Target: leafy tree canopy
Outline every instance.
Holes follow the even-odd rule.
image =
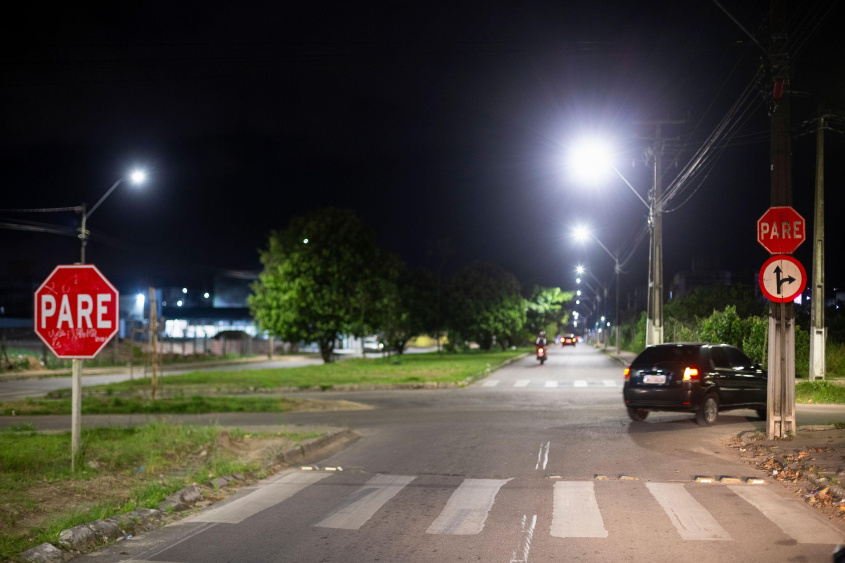
[[[475,341],[483,350],[489,350],[492,346],[494,338],[503,346],[514,338],[523,327],[526,319],[525,301],[520,293],[520,285],[516,277],[495,264],[486,262],[475,262],[457,274],[450,282],[448,287],[447,308],[449,334],[451,342],[462,341]]]
[[[526,304],[526,319],[525,328],[530,334],[535,335],[541,330],[546,330],[549,325],[559,326],[567,324],[569,319],[569,310],[564,306],[571,302],[574,296],[574,292],[565,292],[555,286],[550,288],[535,286]]]
[[[249,304],[252,314],[260,329],[269,331],[273,335],[292,342],[318,342],[324,361],[331,361],[334,342],[340,333],[357,334],[364,330],[370,304],[376,301],[375,294],[378,290],[376,269],[380,261],[373,231],[352,211],[327,208],[293,219],[285,230],[271,232],[267,248],[260,253],[264,271],[252,288]]]

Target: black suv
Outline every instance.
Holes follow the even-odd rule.
[[[755,364],[740,350],[729,345],[697,343],[674,343],[650,346],[639,355],[625,371],[623,397],[630,418],[635,421],[645,421],[649,411],[667,411],[694,412],[698,423],[702,425],[711,425],[716,421],[719,411],[743,408],[756,410],[760,419],[765,419],[767,404],[767,373],[759,364]]]

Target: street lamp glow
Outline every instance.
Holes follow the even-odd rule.
[[[590,183],[596,183],[605,177],[614,167],[610,156],[612,151],[607,143],[597,138],[583,139],[572,149],[569,161],[570,169],[579,180]]]
[[[583,274],[585,270],[584,267],[579,265],[579,266],[576,267],[576,273],[579,274]]]
[[[580,304],[580,300],[576,300],[576,304]]]
[[[579,284],[581,283],[581,278],[579,277],[577,278],[576,279],[576,283]]]
[[[576,293],[577,296],[581,296],[581,290],[577,290]]]
[[[306,244],[310,243],[308,238],[304,238],[306,239],[303,239],[303,243]]]
[[[583,241],[587,239],[590,235],[588,228],[584,226],[578,226],[573,229],[573,233],[577,241]],[[583,267],[578,267],[582,270],[583,270]],[[582,273],[580,270],[578,273]]]
[[[207,292],[204,293],[204,298],[207,299],[210,297],[210,294]]]
[[[177,302],[177,306],[180,307],[183,305],[183,301],[182,300],[178,300]]]
[[[132,171],[130,175],[130,179],[133,184],[139,184],[143,183],[146,179],[146,172],[137,168],[136,170]]]
[[[186,294],[188,290],[186,289],[188,288],[183,287],[182,289],[182,293],[185,294]]]
[[[143,293],[139,293],[136,297],[136,307],[141,308],[145,307],[144,306],[145,300],[145,296]]]

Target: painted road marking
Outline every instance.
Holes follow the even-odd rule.
[[[588,382],[584,380],[577,380],[573,382],[574,387],[586,387],[588,386]]]
[[[249,517],[286,500],[307,487],[331,475],[330,473],[314,472],[294,472],[282,476],[238,499],[198,514],[194,521],[199,522],[205,522],[237,524]]]
[[[531,542],[533,538],[534,531],[536,527],[537,515],[533,515],[530,520],[527,515],[523,515],[521,522],[521,537],[520,542],[517,547],[513,552],[512,556],[509,563],[528,563],[531,546]]]
[[[401,476],[377,474],[363,486],[348,497],[343,504],[316,525],[318,527],[342,529],[358,529],[370,519],[380,508],[397,494],[408,484],[415,479],[415,476]]]
[[[546,381],[544,387],[549,388],[556,388],[560,385],[558,381]]]
[[[603,383],[605,387],[616,387],[617,385],[617,381],[613,380],[603,380]]]
[[[683,540],[732,540],[729,534],[722,528],[708,511],[691,496],[682,483],[647,483],[646,486],[664,510]]]
[[[522,380],[518,380],[514,383],[513,387],[526,387],[530,384],[530,380],[524,379],[520,379]]]
[[[541,444],[536,465],[535,470],[541,469],[545,470],[547,466],[548,462],[549,452],[550,446],[550,442],[544,443],[546,444]]]
[[[487,516],[493,505],[496,496],[501,487],[511,479],[496,480],[492,479],[465,479],[450,497],[446,505],[425,533],[431,534],[471,535],[480,533],[483,529]]]
[[[560,538],[577,537],[607,538],[608,533],[604,525],[595,495],[593,481],[573,481],[571,482],[556,482],[554,486],[553,507],[553,517],[551,527],[551,536]]]
[[[839,544],[843,542],[843,533],[825,518],[816,514],[802,503],[792,499],[783,498],[768,489],[760,487],[750,487],[746,485],[728,485],[728,488],[760,511],[767,518],[780,528],[786,535],[801,543]]]
[[[485,381],[482,385],[482,387],[496,387],[500,382],[500,380],[487,380],[489,381]]]

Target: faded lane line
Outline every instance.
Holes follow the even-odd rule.
[[[548,462],[549,453],[550,445],[550,441],[544,444],[541,444],[540,449],[538,455],[537,462],[535,466],[535,470],[541,469],[545,470],[547,466]]]
[[[495,480],[491,479],[465,479],[450,497],[446,505],[439,515],[426,531],[427,534],[472,535],[480,533],[483,529],[487,517],[493,505],[498,492],[510,479]]]
[[[645,483],[648,489],[664,510],[683,540],[732,540],[731,536],[722,528],[711,514],[699,503],[692,496],[681,483]]]
[[[527,515],[523,515],[521,522],[521,540],[517,547],[513,552],[512,556],[509,563],[528,563],[532,540],[537,520],[537,515],[533,515],[529,522]]]

